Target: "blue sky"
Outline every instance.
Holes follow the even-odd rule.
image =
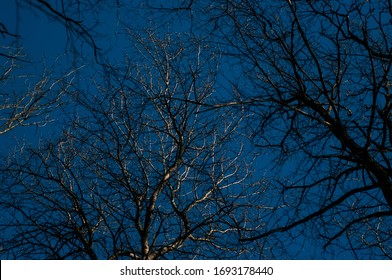
[[[173,20],[173,18],[167,19],[135,4],[126,10],[108,6],[102,9],[96,18],[83,18],[84,25],[94,37],[99,48],[98,57],[94,57],[94,52],[89,37],[85,35],[78,36],[66,29],[63,23],[44,14],[39,10],[27,4],[23,8],[17,9],[16,1],[6,1],[0,12],[0,22],[4,24],[10,32],[20,35],[19,39],[1,39],[4,44],[8,44],[11,40],[15,40],[14,46],[22,47],[29,62],[22,70],[27,72],[31,81],[38,79],[43,72],[50,71],[54,79],[72,71],[75,67],[79,69],[75,76],[75,83],[87,85],[94,80],[95,74],[103,69],[95,62],[105,63],[109,62],[116,66],[121,67],[125,56],[131,59],[136,59],[132,45],[132,39],[128,35],[125,26],[130,26],[135,33],[144,28],[154,24],[147,20],[150,16],[162,21],[158,31],[174,32],[192,31],[188,20],[178,21],[171,26],[165,25],[165,21]],[[66,111],[58,111],[53,117],[54,121],[44,127],[20,127],[1,137],[3,155],[13,150],[15,145],[22,146],[26,144],[37,145],[40,139],[54,139],[67,125]],[[287,241],[287,248],[280,253],[282,258],[317,259],[330,258],[345,259],[354,257],[349,251],[340,252],[338,247],[335,252],[330,254],[323,251],[321,242],[314,233],[304,229],[306,236],[296,230],[292,233],[297,236],[292,244],[289,235],[283,235]],[[272,155],[270,151],[258,151],[249,149],[259,155],[253,167],[260,178],[264,176],[269,180],[288,180],[296,178],[286,178],[286,174],[293,174],[298,166],[310,164],[301,162],[301,158],[292,158],[283,165],[277,174],[273,174],[272,167]],[[217,83],[218,90],[225,95],[230,89],[229,80],[237,80],[241,86],[246,86],[247,79],[243,79],[239,73],[239,66],[234,62],[227,60],[220,65],[222,73],[219,77]],[[26,84],[17,84],[15,90],[22,89]],[[285,219],[277,217],[274,223]],[[266,203],[275,201],[267,197]],[[279,209],[278,215],[285,212]],[[74,56],[76,50],[78,56]],[[314,239],[308,237],[313,235]]]
[[[92,49],[83,39],[79,41],[72,41],[72,34],[69,41],[65,40],[69,34],[63,24],[56,20],[49,18],[34,7],[25,7],[18,9],[14,1],[7,1],[5,6],[0,10],[0,18],[10,31],[21,36],[15,44],[23,48],[26,55],[26,59],[30,61],[28,67],[33,78],[46,69],[53,69],[53,75],[62,74],[76,63],[80,66],[84,64],[88,67],[94,64],[94,59]],[[123,22],[118,22],[117,11],[113,10],[113,14],[106,12],[100,15],[100,22],[94,29],[94,33],[98,34],[97,43],[105,57],[109,57],[114,64],[120,64],[123,57],[130,50],[126,32],[122,27]],[[3,147],[11,151],[15,144],[19,147],[25,145],[37,145],[40,139],[54,139],[62,130],[64,119],[58,115],[54,122],[43,127],[20,127],[2,137]],[[310,241],[304,237],[298,236],[295,241],[288,246],[286,250],[276,254],[282,254],[282,258],[292,257],[303,259],[313,259],[324,258],[322,251],[317,248],[321,247],[316,245],[317,241]],[[256,172],[262,176],[269,176],[271,172],[268,168],[272,167],[269,156],[265,155],[255,162]],[[229,91],[230,85],[226,82],[236,75],[236,67],[228,60],[228,67],[224,66],[222,70],[226,73],[218,83]],[[74,60],[72,53],[68,54],[64,52],[71,52],[74,46],[80,53],[80,57]],[[174,30],[177,32],[184,28],[183,26],[162,27],[170,32]],[[295,163],[289,163],[283,168],[283,176],[291,168],[295,168]],[[131,22],[136,26],[148,24],[140,19],[140,24],[136,21]],[[129,17],[123,16],[123,21],[132,20],[138,17]],[[86,71],[83,75],[88,75],[92,72]],[[338,258],[345,258],[345,255],[339,255]],[[86,81],[82,75],[81,79]],[[132,56],[132,52],[127,54]]]

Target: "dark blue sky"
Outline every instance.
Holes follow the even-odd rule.
[[[57,19],[49,17],[37,9],[26,4],[17,9],[16,1],[7,1],[0,11],[0,19],[10,32],[20,35],[19,39],[10,39],[15,41],[14,45],[22,48],[29,62],[23,70],[32,76],[31,80],[38,79],[42,71],[50,71],[53,76],[60,75],[76,65],[94,69],[98,69],[95,63],[92,47],[85,36],[78,38],[72,32],[68,33],[63,23]],[[111,15],[108,9],[98,15],[99,20],[91,33],[96,35],[96,43],[104,57],[116,65],[120,65],[124,55],[133,56],[129,53],[131,41],[127,36],[123,25],[128,20],[132,21],[133,29],[151,24],[136,16],[146,11],[142,10],[131,9],[136,15],[127,17],[121,11],[113,10]],[[58,112],[59,115],[52,115],[54,121],[44,127],[20,127],[3,136],[2,137],[2,153],[9,152],[22,146],[37,145],[41,139],[54,139],[62,131],[62,127],[66,127],[66,119],[60,114],[64,112]],[[317,241],[313,241],[299,235],[293,242],[287,236],[288,247],[279,253],[275,252],[273,254],[282,254],[282,258],[292,257],[302,259],[338,258],[343,259],[352,256],[348,255],[331,256],[324,255]],[[217,83],[228,90],[230,86],[226,81],[234,78],[238,79],[236,72],[236,66],[227,60],[227,66],[223,66],[222,70],[224,74]],[[268,155],[264,155],[255,162],[256,173],[266,177],[270,177],[271,159]],[[162,30],[181,32],[184,28],[189,32],[189,27],[184,21],[185,25],[163,26]],[[281,168],[283,177],[291,168],[296,167],[294,162],[290,162]],[[82,70],[79,79],[86,81],[84,75],[94,75],[89,71]],[[73,57],[73,49],[79,53],[79,57]],[[117,17],[119,12],[122,22]],[[83,20],[88,24],[88,18]],[[25,85],[21,84],[21,91]]]
[[[54,76],[59,75],[65,72],[76,63],[80,66],[85,63],[87,68],[95,64],[91,46],[86,41],[86,37],[75,41],[75,34],[68,33],[63,23],[56,19],[49,17],[34,7],[31,7],[27,4],[17,9],[16,1],[7,1],[0,11],[0,19],[10,32],[17,34],[21,37],[15,40],[14,46],[22,47],[28,62],[23,70],[28,72],[32,80],[39,78],[41,71],[51,71]],[[113,10],[113,15],[106,9],[99,17],[99,24],[93,28],[97,44],[106,58],[110,58],[112,63],[121,65],[121,60],[125,54],[132,56],[129,52],[128,54],[130,41],[126,37],[126,31],[123,27],[124,22],[118,22],[117,11]],[[48,139],[55,138],[62,130],[64,119],[58,115],[52,115],[55,121],[43,127],[19,127],[2,137],[2,153],[11,152],[16,144],[18,150],[20,146],[37,145],[40,139]],[[299,236],[294,243],[288,245],[286,251],[281,253],[295,258],[323,258],[322,252],[315,243]],[[271,164],[268,156],[262,156],[255,165],[260,176],[269,176]],[[225,79],[231,79],[230,75],[235,76],[235,64],[231,68],[223,69],[226,77],[217,83],[225,87],[229,87]],[[180,31],[187,25],[181,26],[175,25],[171,27],[164,27],[169,33],[173,30]],[[133,29],[150,23],[139,19],[140,23],[133,21]],[[75,59],[72,52],[75,47],[81,56]],[[138,18],[131,16],[121,18],[125,21]],[[283,169],[294,168],[295,163],[286,165]],[[343,254],[337,258],[346,258]],[[26,86],[21,84],[21,90]],[[88,75],[89,71],[83,74]],[[88,18],[85,22],[89,23]],[[140,12],[136,11],[135,15]]]
[[[124,9],[103,5],[96,16],[91,18],[83,18],[83,30],[76,26],[67,29],[62,21],[46,14],[35,7],[24,4],[17,8],[16,1],[5,1],[0,11],[0,22],[6,26],[9,32],[19,35],[18,39],[8,37],[0,38],[5,46],[14,41],[12,46],[22,48],[26,55],[25,60],[30,61],[19,71],[29,77],[27,81],[35,81],[46,71],[50,72],[54,80],[78,68],[75,81],[87,89],[89,82],[93,82],[95,74],[99,71],[104,71],[99,63],[105,64],[109,63],[117,67],[121,67],[125,56],[133,60],[134,52],[133,39],[129,37],[127,27],[137,34],[140,30],[156,23],[156,19],[161,20],[161,24],[157,30],[171,32],[193,31],[188,20],[178,21],[173,12],[173,18],[165,19],[162,15],[149,10],[135,4]],[[44,127],[20,127],[0,137],[2,144],[1,152],[4,155],[18,147],[25,145],[37,145],[40,139],[54,139],[68,124],[67,112],[71,112],[73,108],[68,108],[64,111],[60,110],[52,114],[53,121]],[[294,230],[295,241],[290,241],[291,236],[284,234],[287,245],[277,256],[283,258],[316,259],[349,259],[354,257],[351,252],[347,251],[340,252],[338,247],[332,254],[322,251],[322,243],[314,233],[303,229],[306,235]],[[298,166],[303,167],[310,164],[294,157],[279,167],[279,172],[273,174],[272,167],[272,155],[270,151],[261,151],[249,149],[258,155],[255,165],[256,174],[261,178],[265,176],[269,180],[288,180],[296,178],[284,178],[288,174],[293,174]],[[222,97],[231,89],[228,80],[237,80],[241,86],[246,86],[246,79],[242,79],[237,62],[233,62],[228,59],[220,65],[222,73],[218,78],[216,91],[223,92]],[[24,90],[26,84],[16,83],[15,91]],[[89,34],[93,36],[94,42],[98,48],[95,53]],[[165,20],[175,22],[171,25],[166,25]],[[266,198],[267,203],[274,200]],[[313,235],[314,239],[308,238]]]

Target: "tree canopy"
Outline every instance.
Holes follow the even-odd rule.
[[[130,4],[125,1],[71,1],[21,0],[15,5],[22,10],[18,22],[28,10],[63,27],[66,45],[57,46],[63,51],[64,69],[54,63],[30,80],[26,75],[32,62],[21,46],[24,35],[7,23],[0,22],[0,32],[4,39],[0,53],[2,92],[0,138],[25,125],[41,127],[52,122],[51,136],[41,136],[39,141],[26,140],[9,151],[2,151],[0,206],[4,215],[0,222],[2,247],[0,253],[2,258],[103,259],[329,258],[388,259],[392,258],[392,165],[391,69],[392,59],[392,3],[388,1],[293,1],[220,0],[216,1],[137,1]]]

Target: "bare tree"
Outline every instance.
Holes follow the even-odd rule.
[[[6,258],[105,259],[222,258],[255,257],[258,250],[238,242],[239,231],[257,229],[262,209],[255,203],[263,193],[264,184],[251,182],[251,159],[248,155],[239,131],[243,115],[222,108],[213,110],[217,61],[214,49],[191,37],[165,36],[161,38],[151,35],[145,39],[134,36],[141,55],[126,59],[122,68],[112,68],[111,77],[98,76],[91,80],[96,86],[75,91],[74,99],[80,110],[73,123],[57,141],[43,141],[38,149],[27,149],[7,170],[7,189],[3,187],[2,205],[4,214],[1,223],[3,254]]]
[[[20,48],[13,48],[10,46],[1,48],[7,53],[0,61],[2,67],[0,71],[0,81],[2,85],[0,92],[0,136],[19,126],[25,126],[34,125],[43,126],[52,120],[49,114],[57,109],[62,103],[62,96],[72,84],[73,74],[77,69],[69,71],[57,78],[49,71],[44,70],[41,75],[31,74],[28,73],[29,63],[23,60],[24,56]]]
[[[390,1],[248,1],[221,1],[221,8],[214,17],[221,36],[230,47],[228,53],[239,59],[247,75],[247,88],[242,88],[238,104],[246,105],[254,114],[249,120],[249,126],[255,146],[265,151],[275,151],[275,170],[281,170],[278,181],[281,199],[273,201],[276,211],[270,215],[276,215],[270,224],[257,235],[249,235],[241,240],[248,241],[269,238],[289,238],[303,234],[324,240],[324,247],[339,252],[344,249],[351,250],[354,257],[363,258],[371,257],[392,258],[391,230],[392,184],[392,166],[391,73],[392,55],[390,46],[392,42],[391,31],[392,10]],[[277,191],[275,186],[270,195]]]
[[[102,76],[90,80],[90,88],[75,90],[76,107],[80,114],[57,142],[42,144],[39,150],[24,151],[25,162],[15,163],[6,177],[8,183],[18,194],[7,191],[4,197],[16,212],[5,230],[16,229],[28,219],[27,226],[13,239],[7,239],[9,256],[39,257],[66,258],[134,258],[145,259],[182,257],[229,257],[244,249],[244,256],[250,246],[263,252],[270,247],[280,259],[290,255],[286,250],[304,250],[303,246],[289,247],[293,240],[321,242],[329,257],[349,252],[349,258],[392,258],[391,232],[392,180],[391,152],[392,148],[391,99],[391,28],[392,10],[390,1],[321,0],[317,1],[257,1],[253,0],[181,1],[140,1],[140,10],[134,13],[128,5],[116,0],[118,25],[135,31],[127,14],[145,13],[148,23],[137,23],[156,30],[170,22],[183,24],[172,29],[189,31],[194,37],[186,44],[174,35],[159,39],[152,35],[146,42],[135,36],[142,57],[130,53],[122,66],[104,65]],[[37,1],[32,4],[37,10],[64,23],[70,37],[90,45],[96,54],[99,50],[93,27],[99,23],[95,8],[103,1]],[[262,165],[244,157],[251,148],[240,137],[240,131],[251,139],[254,151],[265,155],[266,171],[276,183],[259,185],[249,180],[249,171]],[[231,83],[232,94],[218,94],[223,89],[222,72],[217,75],[214,49],[219,49],[226,64],[219,65]],[[40,212],[35,210],[23,211],[35,204],[27,202],[42,196]],[[68,205],[55,211],[69,192]],[[54,198],[46,196],[48,188],[56,190]],[[66,232],[66,238],[48,238]],[[51,220],[51,227],[41,227]],[[206,41],[195,40],[195,34]],[[235,71],[227,71],[228,63]],[[48,241],[36,244],[35,239]],[[243,243],[234,242],[238,237]]]
[[[5,9],[16,6],[16,20],[13,24],[0,22],[0,34],[3,40],[0,44],[0,81],[2,86],[0,92],[0,136],[19,126],[37,125],[42,126],[53,120],[48,114],[52,112],[61,105],[63,93],[68,89],[74,76],[77,67],[74,67],[70,70],[60,74],[61,69],[56,64],[60,63],[57,59],[49,69],[44,64],[38,65],[32,63],[28,53],[22,46],[22,36],[18,34],[19,16],[19,8],[29,3],[33,5],[32,1],[23,0],[5,4]],[[36,1],[44,3],[46,1]],[[9,9],[9,13],[14,12]]]

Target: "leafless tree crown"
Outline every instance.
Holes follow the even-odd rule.
[[[67,36],[66,54],[72,53],[74,66],[59,78],[45,74],[37,77],[23,90],[12,85],[23,78],[16,69],[25,63],[19,48],[3,45],[0,51],[1,66],[0,81],[4,86],[0,94],[0,136],[20,125],[48,123],[52,110],[59,108],[70,114],[67,123],[61,125],[59,138],[42,140],[38,146],[28,146],[8,158],[2,166],[1,206],[5,214],[1,221],[2,254],[9,258],[97,258],[120,259],[267,257],[297,257],[313,241],[327,257],[340,257],[343,252],[351,258],[392,258],[391,228],[392,188],[392,120],[391,116],[392,6],[391,1],[356,1],[352,0],[290,1],[223,0],[213,1],[139,1],[135,3],[74,0],[70,1],[26,1],[22,4],[64,25]],[[102,21],[98,9],[115,11],[117,34],[109,36],[100,35]],[[87,69],[85,77],[72,80],[87,55],[78,51],[88,48],[95,65]],[[113,37],[121,47],[121,62],[110,57],[113,46],[106,48],[104,40]],[[8,27],[0,23],[0,36],[18,38]]]

